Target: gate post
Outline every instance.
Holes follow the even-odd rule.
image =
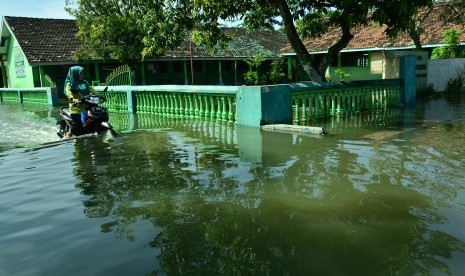
[[[127,100],[128,112],[131,113],[136,113],[137,111],[137,103],[135,95],[133,90],[131,89],[130,89],[126,91],[127,95]]]
[[[400,100],[402,105],[407,106],[411,106],[415,104],[416,100],[416,56],[411,55],[409,56],[404,56],[400,57],[400,68],[399,73],[402,80]]]
[[[237,116],[236,120],[237,124],[258,127],[269,124],[292,124],[291,99],[289,85],[273,85],[271,86],[243,86],[237,91],[236,98]]]
[[[55,87],[49,87],[45,88],[47,95],[48,106],[51,107],[59,106],[58,105],[58,95],[57,88]]]

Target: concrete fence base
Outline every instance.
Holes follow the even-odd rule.
[[[269,125],[265,125],[261,127],[262,130],[267,131],[271,131],[285,133],[297,134],[306,135],[323,135],[328,134],[326,130],[320,127],[304,126],[295,125],[281,124],[273,124]]]

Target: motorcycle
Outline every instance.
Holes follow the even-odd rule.
[[[96,133],[99,135],[103,135],[108,133],[113,136],[117,136],[117,134],[109,122],[108,108],[100,106],[100,104],[107,100],[103,97],[96,95],[89,94],[80,99],[79,104],[85,105],[85,111],[87,115],[83,124],[83,134],[91,134]],[[56,134],[62,139],[68,131],[72,130],[73,122],[69,111],[69,107],[60,107],[60,113],[62,120],[58,121],[56,125],[59,125],[59,130]],[[106,91],[106,87],[104,91]]]

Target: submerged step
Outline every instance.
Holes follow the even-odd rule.
[[[268,125],[265,125],[261,126],[261,129],[267,131],[272,131],[286,133],[304,134],[309,135],[307,134],[316,135],[323,135],[328,134],[326,130],[320,127],[306,126],[293,125],[283,124],[272,124]]]

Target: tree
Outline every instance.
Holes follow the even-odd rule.
[[[386,31],[388,35],[394,36],[401,31],[406,31],[412,26],[414,17],[420,7],[432,4],[431,0],[377,0],[316,0],[312,1],[302,0],[255,0],[229,1],[219,6],[215,0],[197,0],[203,11],[210,11],[219,8],[221,12],[217,12],[226,18],[242,18],[246,27],[252,30],[262,27],[270,27],[276,24],[282,25],[291,45],[311,80],[323,80],[326,69],[337,56],[341,50],[345,48],[353,37],[351,31],[355,26],[367,24],[371,21],[387,25]],[[340,38],[329,47],[327,53],[322,60],[317,61],[312,59],[303,42],[304,38],[316,38],[331,28],[339,28],[341,32]],[[300,22],[298,33],[295,22]]]
[[[436,0],[435,3],[441,4],[445,5],[446,9],[444,11],[443,15],[442,15],[444,19],[450,22],[463,23],[464,23],[465,9],[465,0]]]
[[[361,24],[368,24],[371,20],[387,26],[386,33],[392,36],[412,26],[412,19],[419,7],[431,4],[431,0],[261,0],[165,0],[67,0],[68,11],[76,17],[79,29],[79,37],[89,46],[104,54],[112,54],[119,59],[135,60],[146,55],[161,55],[164,50],[179,44],[190,32],[193,42],[212,48],[217,44],[224,45],[228,38],[221,32],[219,20],[243,20],[245,26],[249,31],[261,28],[273,28],[278,25],[283,27],[293,49],[311,80],[322,81],[326,70],[342,49],[346,47],[353,37],[351,30]],[[338,28],[342,31],[339,39],[330,47],[322,60],[313,60],[303,42],[304,38],[315,38],[326,32],[330,28]],[[299,35],[295,22],[301,22]]]
[[[459,39],[461,35],[461,32],[453,29],[449,29],[444,32],[444,39],[447,45],[438,47],[433,50],[431,58],[434,59],[445,59],[460,58],[465,56],[465,50],[464,46],[460,46]]]
[[[409,24],[407,28],[407,32],[410,37],[414,43],[417,51],[421,51],[423,49],[420,38],[421,32],[422,34],[424,30],[420,27],[421,25],[426,19],[430,13],[433,9],[433,7],[431,4],[424,12],[420,17],[420,15],[412,17],[412,19],[416,19],[417,20],[412,20]]]
[[[184,39],[183,35],[184,29],[182,24],[172,21],[168,14],[171,10],[165,6],[163,1],[125,0],[66,0],[66,10],[75,17],[78,28],[77,37],[82,44],[75,54],[79,60],[88,60],[97,59],[104,60],[113,59],[129,65],[135,73],[136,65],[147,55],[156,56],[162,54],[164,49],[176,46]]]

